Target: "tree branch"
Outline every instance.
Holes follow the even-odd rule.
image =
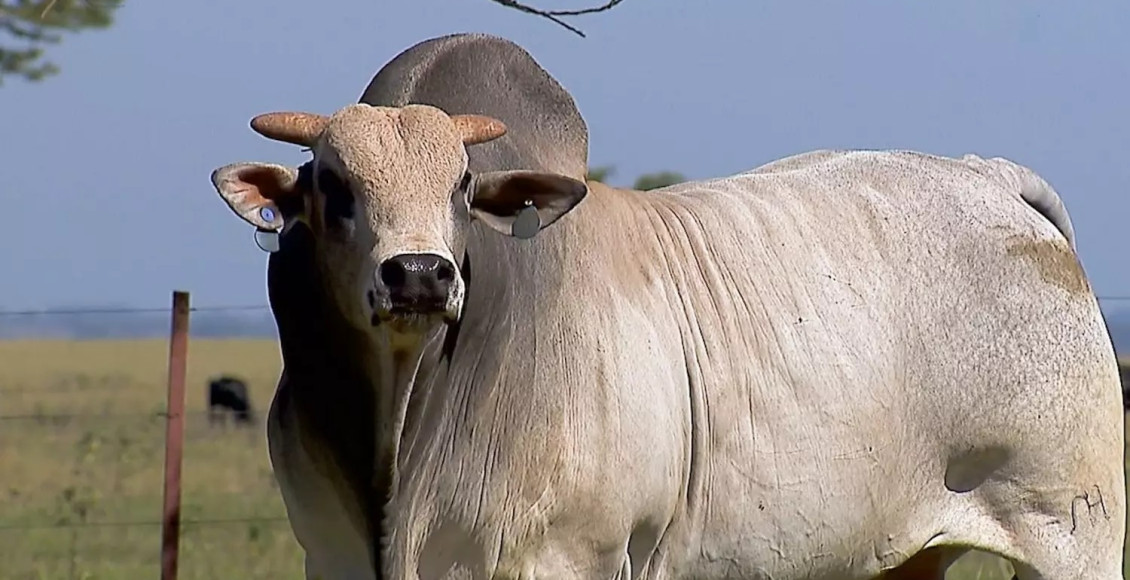
[[[491,0],[492,2],[530,14],[542,17],[552,21],[581,37],[585,37],[584,32],[564,21],[562,17],[577,16],[602,12],[609,10],[620,4],[623,0],[610,0],[599,6],[573,10],[545,10],[532,7],[515,0]]]
[[[45,6],[40,15],[41,19],[45,18],[47,14],[56,4],[56,0],[50,0],[46,6]]]

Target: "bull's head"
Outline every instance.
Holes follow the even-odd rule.
[[[476,218],[503,235],[530,238],[568,212],[587,194],[587,184],[559,174],[528,171],[505,171],[470,174],[466,147],[496,139],[507,131],[501,121],[478,115],[449,115],[439,109],[421,104],[392,108],[359,104],[346,107],[329,117],[307,113],[269,113],[253,118],[251,127],[265,137],[310,148],[314,159],[300,168],[263,163],[238,163],[215,169],[211,181],[227,204],[244,220],[264,230],[283,232],[300,221],[313,232],[329,283],[343,313],[359,325],[389,324],[393,329],[418,332],[434,321],[460,318],[465,288],[455,259],[463,253],[470,221]]]

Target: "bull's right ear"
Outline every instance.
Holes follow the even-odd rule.
[[[212,172],[211,181],[221,197],[234,212],[244,220],[260,229],[278,232],[284,227],[284,220],[279,206],[302,195],[297,169],[276,164],[262,163],[238,163],[220,167]]]

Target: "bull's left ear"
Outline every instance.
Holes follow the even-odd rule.
[[[587,195],[588,187],[584,182],[558,174],[532,171],[497,171],[480,174],[475,177],[469,206],[472,215],[501,233],[524,239],[532,237],[570,211]]]

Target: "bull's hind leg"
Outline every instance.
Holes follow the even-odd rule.
[[[1126,478],[1123,465],[1122,441],[1111,442],[1110,429],[1100,424],[1096,430],[1104,437],[1060,437],[1058,447],[1045,441],[1037,445],[1033,433],[1020,440],[1026,444],[1010,449],[1003,463],[988,464],[978,485],[956,486],[950,481],[946,498],[937,504],[936,513],[910,526],[942,542],[922,551],[876,580],[941,580],[948,565],[970,547],[1003,557],[1012,563],[1016,580],[1123,580],[1123,550],[1126,533]],[[1111,445],[1117,445],[1115,452],[1110,452]]]
[[[1018,580],[1123,580],[1123,545],[1125,529],[1124,489],[1111,489],[1097,484],[1087,489],[1076,489],[1065,501],[1067,507],[1053,517],[1028,515],[1010,527],[1014,535],[1015,556],[1011,558]]]
[[[887,571],[874,580],[944,580],[946,571],[950,565],[969,549],[955,546],[940,546],[926,549],[919,552],[898,567]]]
[[[1013,564],[1018,580],[1123,580],[1123,551],[1126,532],[1126,491],[1122,441],[1117,441],[1117,451],[1100,450],[1115,443],[1094,438],[1060,437],[1058,449],[1049,440],[1037,449],[1019,450],[1016,469],[1006,469],[973,493],[985,527],[996,527],[1000,534],[977,534],[983,539],[992,538],[988,549],[1010,560]]]
[[[1004,555],[1012,560],[1018,580],[1123,580],[1123,552],[1126,533],[1126,486],[1123,419],[1120,406],[1112,395],[1096,404],[1082,405],[1071,422],[1058,417],[1059,428],[1052,420],[1044,424],[1046,430],[1025,433],[1025,448],[1018,449],[1011,469],[1007,469],[984,488],[983,504],[1008,534],[1011,552]],[[1061,402],[1061,408],[1072,410],[1070,402]],[[1114,394],[1112,388],[1102,395]]]

